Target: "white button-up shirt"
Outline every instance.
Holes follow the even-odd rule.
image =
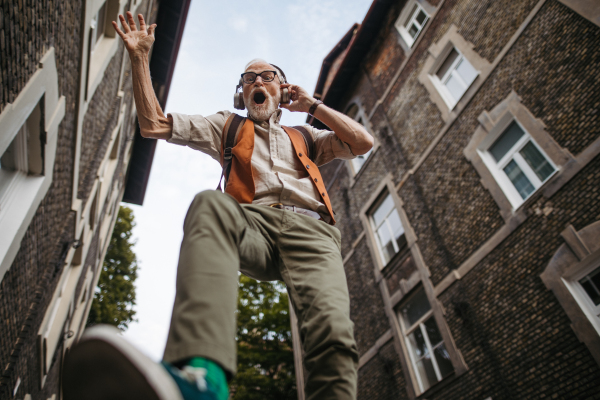
[[[276,203],[295,206],[316,211],[328,222],[329,218],[326,206],[320,201],[320,196],[310,177],[296,155],[290,139],[279,123],[282,111],[278,109],[268,121],[254,123],[255,129],[254,149],[251,160],[255,187],[255,196],[252,204],[270,205]],[[227,120],[232,112],[223,111],[206,117],[199,115],[187,115],[172,113],[173,123],[172,137],[167,142],[190,147],[207,154],[219,162],[222,149],[223,130]],[[339,139],[332,131],[316,129],[309,125],[304,125],[313,137],[315,146],[315,165],[320,166],[329,162],[336,158],[351,159],[355,157],[347,144]]]

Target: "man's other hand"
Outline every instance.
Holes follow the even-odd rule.
[[[112,24],[119,36],[122,38],[126,48],[131,56],[136,55],[147,55],[149,52],[155,39],[154,32],[156,24],[147,27],[142,14],[138,14],[140,26],[139,31],[134,20],[132,13],[128,11],[126,14],[127,16],[127,22],[125,21],[125,17],[123,15],[119,15],[119,19],[123,28],[123,32],[119,28],[116,22],[112,20]]]
[[[312,105],[316,100],[311,96],[310,96],[306,90],[299,86],[291,84],[284,84],[280,85],[281,89],[286,88],[290,91],[291,104],[286,104],[283,103],[279,106],[292,112],[305,112],[307,113]]]

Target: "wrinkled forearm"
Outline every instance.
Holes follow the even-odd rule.
[[[373,138],[360,123],[343,114],[336,111],[322,104],[318,106],[313,116],[318,119],[334,131],[338,138],[348,144],[354,155],[361,155],[367,153],[373,146]]]
[[[169,139],[172,133],[173,123],[172,118],[165,116],[156,97],[152,86],[149,68],[149,62],[147,54],[131,54],[132,70],[132,77],[134,98],[137,110],[138,119],[140,126],[140,132],[143,137],[161,139]]]

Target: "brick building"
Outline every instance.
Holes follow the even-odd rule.
[[[62,360],[71,345],[80,337],[86,320],[121,199],[142,205],[156,142],[139,136],[133,99],[129,59],[122,44],[111,25],[118,15],[130,10],[158,23],[151,64],[155,89],[164,108],[190,0],[159,1],[155,0],[5,0],[0,2],[0,307],[0,399],[61,399],[60,380]]]
[[[600,95],[600,6],[593,0],[375,0],[361,25],[354,25],[324,60],[315,93],[324,103],[359,120],[376,138],[373,151],[351,162],[335,161],[321,168],[343,237],[342,252],[351,298],[351,313],[360,354],[358,399],[371,399],[600,399]]]

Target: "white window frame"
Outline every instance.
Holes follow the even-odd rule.
[[[369,214],[369,222],[375,238],[382,263],[385,267],[400,251],[408,246],[406,242],[401,249],[394,235],[394,233],[389,222],[389,218],[393,211],[397,212],[402,228],[402,235],[407,243],[406,232],[406,229],[402,221],[399,210],[397,208],[392,193],[384,192],[381,196],[379,201],[377,201]],[[386,261],[382,244],[378,234],[378,229],[385,224],[388,228],[395,253]],[[386,215],[380,224],[376,226],[373,216],[374,214],[389,197],[394,205],[392,208]]]
[[[574,298],[598,333],[600,335],[600,305],[596,306],[591,300],[588,294],[579,282],[581,279],[600,267],[600,257],[591,258],[585,262],[580,263],[571,270],[567,272],[563,278],[565,284]]]
[[[36,174],[30,174],[23,172],[9,173],[7,177],[9,188],[3,191],[3,201],[0,211],[0,282],[11,265],[19,249],[21,241],[40,203],[51,185],[57,144],[58,127],[65,114],[65,97],[59,95],[57,73],[54,48],[50,48],[42,58],[38,68],[14,102],[6,106],[0,116],[0,154],[4,154],[15,138],[21,135],[21,139],[18,139],[21,154],[19,162],[21,169],[31,170],[33,162]],[[30,148],[26,142],[26,133],[23,127],[41,101],[44,105],[39,128],[44,130],[46,142],[43,147],[35,142],[30,142],[36,146]],[[22,153],[34,150],[39,151],[39,156],[28,157]]]
[[[423,287],[421,286],[407,299],[403,302],[401,306],[397,308],[397,317],[400,322],[401,329],[413,371],[417,381],[419,392],[423,393],[434,385],[440,382],[444,379],[441,374],[435,355],[434,350],[443,345],[447,348],[443,339],[433,348],[428,334],[424,324],[432,317],[436,323],[437,330],[441,338],[442,335],[435,319],[433,309],[426,295]],[[425,387],[417,365],[418,360],[414,358],[410,336],[416,329],[420,329],[425,341],[425,344],[430,355],[433,367],[438,381],[430,386]],[[429,304],[429,310],[410,327],[406,326],[402,314],[402,310],[406,304],[415,298],[419,291],[422,291]]]
[[[418,76],[418,80],[425,88],[429,94],[430,99],[438,108],[444,121],[448,122],[457,116],[460,111],[465,107],[468,101],[474,94],[478,83],[485,79],[492,70],[492,65],[484,58],[479,55],[474,49],[474,45],[463,38],[460,34],[457,26],[453,24],[436,43],[429,45],[427,58]],[[476,77],[467,87],[464,93],[456,100],[451,96],[436,74],[440,69],[444,62],[450,54],[453,48],[461,55],[455,60],[456,66],[460,60],[461,56],[468,61],[471,66],[477,73]]]
[[[514,209],[518,209],[523,203],[533,195],[553,176],[558,172],[559,168],[554,164],[552,160],[536,142],[526,129],[515,119],[510,119],[507,124],[502,124],[503,128],[498,135],[494,135],[494,140],[491,144],[489,139],[483,143],[484,148],[478,150],[480,156],[503,191]],[[520,153],[521,149],[531,142],[554,169],[553,173],[547,177],[544,181],[540,180]],[[497,162],[489,150],[493,145],[496,139],[502,135],[510,126],[513,122],[518,125],[524,134],[502,158]],[[523,199],[514,185],[510,180],[503,169],[513,160],[514,160],[530,182],[534,189],[527,197]]]
[[[478,77],[480,73],[459,50],[455,47],[451,45],[443,58],[443,61],[430,77],[435,86],[448,107],[452,111]],[[452,77],[453,77],[461,82],[464,86],[464,91],[461,93],[459,98],[454,98],[445,83]],[[462,76],[456,72],[459,66],[462,62],[466,62],[476,73],[471,82],[465,82]],[[453,49],[459,54],[447,71],[441,79],[437,75],[437,73],[451,53]]]
[[[431,15],[427,11],[419,2],[413,0],[413,1],[408,2],[403,11],[399,16],[395,23],[395,26],[402,38],[410,49],[417,40],[430,19]],[[408,31],[407,26],[411,25],[412,22],[418,27],[418,31],[415,37],[413,38]],[[426,18],[423,24],[419,24],[416,18],[421,10],[426,16]],[[408,20],[408,23],[404,23]]]

